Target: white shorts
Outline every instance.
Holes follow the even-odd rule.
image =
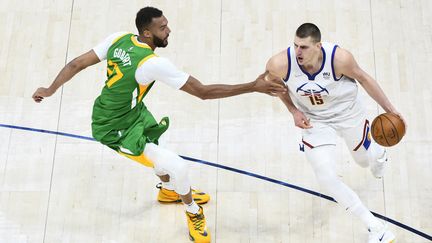
[[[338,136],[343,138],[356,163],[363,167],[369,166],[371,162],[383,154],[384,148],[377,144],[372,139],[370,129],[370,122],[366,117],[366,113],[361,103],[358,103],[348,112],[352,113],[345,119],[331,122],[332,121],[324,121],[311,120],[312,128],[302,130],[302,143],[303,141],[305,152],[308,149],[312,149],[319,146],[328,145],[336,145]]]

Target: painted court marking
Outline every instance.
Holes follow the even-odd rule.
[[[185,156],[180,156],[184,159],[193,162],[203,164],[214,167],[222,169],[253,177],[266,181],[277,184],[297,190],[306,193],[331,201],[336,202],[333,198],[324,194],[317,192],[298,186],[285,182],[274,179],[250,172],[219,164],[214,163],[193,158]],[[0,124],[0,127],[35,132],[57,135],[80,139],[92,141],[96,141],[94,138],[68,133],[52,131],[48,130],[26,127],[4,124]],[[432,241],[432,236],[392,219],[374,212],[372,212],[375,216],[379,218],[395,225],[408,231],[418,235],[424,238]]]

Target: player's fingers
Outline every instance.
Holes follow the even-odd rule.
[[[281,88],[286,89],[286,88],[284,84],[281,80],[277,79],[279,80],[273,80],[269,82],[271,82],[271,86],[275,88]]]
[[[278,93],[286,93],[287,91],[286,87],[282,86],[275,86],[271,87],[271,92]]]
[[[302,123],[301,123],[296,126],[302,129],[308,129],[312,127],[310,125],[306,125]]]
[[[36,102],[40,103],[43,99],[44,98],[40,96],[36,96],[33,98]]]
[[[406,121],[402,115],[400,114],[402,113],[397,112],[393,113],[398,116],[402,121],[405,127],[405,131],[406,131],[408,126],[407,125]]]
[[[303,124],[305,129],[312,128],[311,123],[310,125],[310,120],[309,119],[305,119],[304,121],[303,119]]]

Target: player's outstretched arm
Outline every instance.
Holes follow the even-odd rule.
[[[354,79],[358,81],[363,87],[366,91],[386,112],[393,113],[397,115],[402,119],[406,126],[407,125],[404,119],[400,113],[396,109],[389,100],[379,85],[378,82],[363,70],[360,68],[353,56],[350,52],[346,50],[341,48],[337,48],[335,55],[334,63],[336,74],[337,76],[344,75]]]
[[[40,103],[44,97],[48,97],[55,93],[57,89],[72,78],[76,74],[87,67],[95,64],[101,61],[99,59],[93,50],[91,50],[83,54],[69,62],[59,73],[51,85],[47,88],[42,87],[38,88],[32,96],[35,102]]]
[[[186,82],[181,88],[181,90],[186,92],[199,98],[204,100],[207,99],[212,99],[223,98],[243,94],[245,93],[258,92],[264,93],[275,96],[282,93],[288,92],[281,80],[264,80],[266,73],[259,75],[253,82],[234,85],[221,84],[217,84],[205,85],[191,75]]]

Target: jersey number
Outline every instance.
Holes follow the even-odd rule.
[[[322,105],[324,103],[323,99],[320,94],[313,94],[309,96],[310,102],[311,100],[312,105]]]
[[[118,66],[118,64],[113,62],[110,60],[109,59],[107,68],[108,76],[110,77],[107,82],[107,86],[110,87],[119,80],[123,77],[123,74]]]

